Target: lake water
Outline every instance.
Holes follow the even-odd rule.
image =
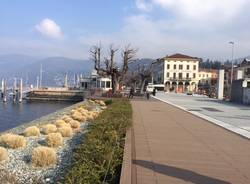
[[[72,102],[67,102],[37,101],[27,102],[29,101],[24,101],[21,103],[14,103],[11,101],[6,102],[8,103],[3,103],[1,100],[0,105],[0,132],[4,131],[22,124],[33,120],[54,112],[60,109],[64,108],[73,104]]]

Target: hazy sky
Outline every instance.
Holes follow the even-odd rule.
[[[231,47],[228,42],[235,41],[235,57],[241,57],[250,55],[250,0],[0,0],[0,54],[16,53],[37,56],[62,56],[87,59],[89,56],[89,49],[91,45],[101,42],[104,47],[113,42],[117,47],[122,47],[130,42],[134,47],[139,48],[138,57],[146,57],[157,58],[177,52],[199,57],[225,60],[231,57]]]

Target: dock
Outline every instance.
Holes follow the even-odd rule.
[[[39,100],[64,101],[74,101],[76,102],[84,100],[84,91],[76,89],[51,87],[45,87],[43,88],[33,89],[27,93],[25,98],[28,100]]]

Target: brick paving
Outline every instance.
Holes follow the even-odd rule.
[[[131,168],[132,184],[180,184],[184,183],[207,184],[226,184],[230,183],[239,184],[250,184],[250,141],[244,138],[188,113],[162,102],[154,100],[132,100],[133,112],[133,127],[131,132],[132,154],[132,164]]]

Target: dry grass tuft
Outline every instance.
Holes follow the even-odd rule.
[[[0,162],[1,162],[5,161],[9,159],[8,157],[8,153],[6,149],[2,147],[0,147]]]
[[[106,106],[105,102],[101,100],[100,99],[99,104],[102,106]]]
[[[25,147],[26,145],[26,139],[22,136],[9,133],[5,134],[0,137],[0,143],[7,147],[15,149],[18,148]]]
[[[56,164],[57,160],[57,156],[55,150],[52,150],[54,149],[47,147],[41,146],[36,148],[35,148],[32,153],[32,163],[36,166],[42,167],[49,166],[55,164]]]
[[[93,120],[94,118],[92,112],[88,112],[87,115],[87,119],[89,120]]]
[[[77,112],[76,112],[74,113],[73,113],[71,117],[75,120],[82,122],[86,120],[86,119],[81,113]]]
[[[40,136],[40,132],[39,128],[35,126],[30,126],[32,127],[29,127],[24,130],[24,134],[26,137],[35,136]]]
[[[58,128],[63,127],[70,127],[70,125],[65,122],[66,121],[59,119],[61,120],[57,120],[55,123],[55,124]]]
[[[59,133],[51,133],[47,135],[46,140],[47,145],[51,147],[58,147],[62,145],[63,143],[63,139],[61,134]]]
[[[70,127],[62,127],[58,129],[58,132],[64,137],[71,137],[73,133],[72,128]]]
[[[80,128],[80,123],[78,121],[74,120],[70,121],[69,123],[71,126],[71,128],[76,129]]]
[[[97,118],[99,116],[99,112],[95,111],[92,111],[92,114],[93,118]]]
[[[45,126],[44,124],[42,131],[43,129],[43,133],[47,135],[47,134],[54,133],[58,130],[57,129],[56,125],[52,124],[46,124]]]
[[[70,113],[71,115],[75,113],[76,112],[78,111],[76,109],[72,109]]]
[[[70,116],[66,115],[65,115],[61,118],[67,123],[69,123],[72,119]]]

